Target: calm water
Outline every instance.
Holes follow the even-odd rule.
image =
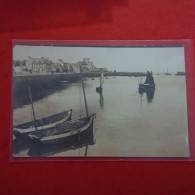
[[[153,94],[148,94],[144,93],[141,95],[138,90],[138,78],[134,77],[109,77],[104,81],[103,94],[101,95],[96,92],[96,88],[99,84],[99,78],[92,80],[89,78],[85,80],[85,89],[87,98],[89,113],[96,113],[95,128],[94,145],[89,145],[87,151],[87,156],[115,156],[138,157],[184,157],[189,155],[188,137],[187,114],[186,96],[185,77],[172,75],[168,76],[162,75],[155,75],[154,78],[156,84],[156,88]],[[80,116],[85,117],[85,111],[82,90],[79,83],[71,83],[67,88],[63,88],[52,94],[40,100],[34,101],[35,114],[37,118],[46,116],[72,108],[73,110],[73,119],[78,119]],[[31,109],[31,105],[25,105],[14,110],[13,115],[14,125],[22,123],[33,119]],[[50,151],[47,155],[54,156],[84,156],[86,151],[86,147],[82,147],[72,150],[66,150],[60,149],[54,152]],[[27,156],[30,147],[26,146],[15,154],[15,156]]]

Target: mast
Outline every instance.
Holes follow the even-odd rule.
[[[87,119],[89,115],[88,113],[88,109],[87,105],[86,96],[84,88],[84,84],[82,78],[81,79],[82,83],[82,87],[84,96],[84,100],[85,104],[86,113]]]
[[[102,71],[100,78],[100,87],[102,88],[103,87],[104,77],[104,75]]]
[[[30,86],[28,87],[29,89],[29,96],[31,103],[33,114],[34,124],[36,132],[37,130],[36,122],[34,109],[31,93]]]
[[[81,74],[81,79],[83,92],[85,105],[86,113],[87,119],[89,117],[88,110],[87,101],[86,100],[86,96],[85,92],[84,85],[82,77],[82,76]],[[80,74],[81,72],[81,65],[80,67]]]

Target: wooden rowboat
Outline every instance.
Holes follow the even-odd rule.
[[[82,139],[86,139],[84,138],[89,137],[89,135],[93,133],[93,124],[95,116],[95,114],[94,114],[90,116],[76,121],[69,121],[55,126],[55,127],[49,129],[43,130],[45,131],[34,132],[30,134],[28,134],[29,139],[30,139],[35,142],[43,144],[56,144],[72,142],[76,141],[80,141]]]
[[[36,131],[41,131],[45,129],[48,129],[65,122],[71,120],[72,113],[72,109],[66,111],[52,115],[38,119],[37,119],[34,121],[32,121],[17,125],[13,127],[13,132],[16,137],[19,133],[22,134],[27,134],[32,133]]]

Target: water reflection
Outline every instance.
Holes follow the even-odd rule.
[[[46,97],[56,92],[59,92],[70,87],[71,84],[67,84],[65,85],[59,85],[53,86],[42,88],[37,88],[39,87],[29,86],[31,87],[31,91],[33,99],[33,101],[36,101]],[[25,87],[25,88],[18,90],[17,91],[13,90],[13,109],[20,108],[21,106],[30,104],[30,102],[28,88]]]
[[[71,141],[67,143],[59,144],[50,144],[52,145],[44,144],[46,145],[36,142],[35,142],[27,138],[26,139],[22,139],[16,138],[13,142],[13,154],[16,155],[22,152],[23,151],[27,151],[28,156],[33,157],[39,157],[50,156],[61,152],[65,152],[69,150],[74,150],[82,148],[85,148],[85,152],[84,156],[86,157],[87,156],[88,148],[89,145],[93,145],[95,144],[93,131],[87,137],[80,139],[76,141]]]
[[[32,145],[33,144],[30,139],[23,139],[17,138],[13,140],[13,154],[16,155],[21,152],[26,150],[30,148]]]
[[[141,98],[145,92],[146,94],[148,104],[149,102],[150,104],[153,100],[155,91],[155,88],[149,88],[145,89],[139,88],[139,91]]]
[[[104,99],[103,94],[100,94],[100,98],[99,103],[100,103],[100,107],[103,111],[104,105]]]
[[[103,110],[104,106],[104,100],[103,93],[98,91],[96,91],[99,95],[99,104],[101,109]]]

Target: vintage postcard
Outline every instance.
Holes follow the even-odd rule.
[[[13,122],[12,139],[13,157],[186,157],[190,157],[189,145],[187,107],[185,61],[185,47],[181,45],[148,45],[141,43],[136,46],[127,41],[119,44],[115,41],[102,44],[93,41],[83,42],[72,41],[68,42],[35,42],[27,41],[23,43],[18,42],[13,44]]]

